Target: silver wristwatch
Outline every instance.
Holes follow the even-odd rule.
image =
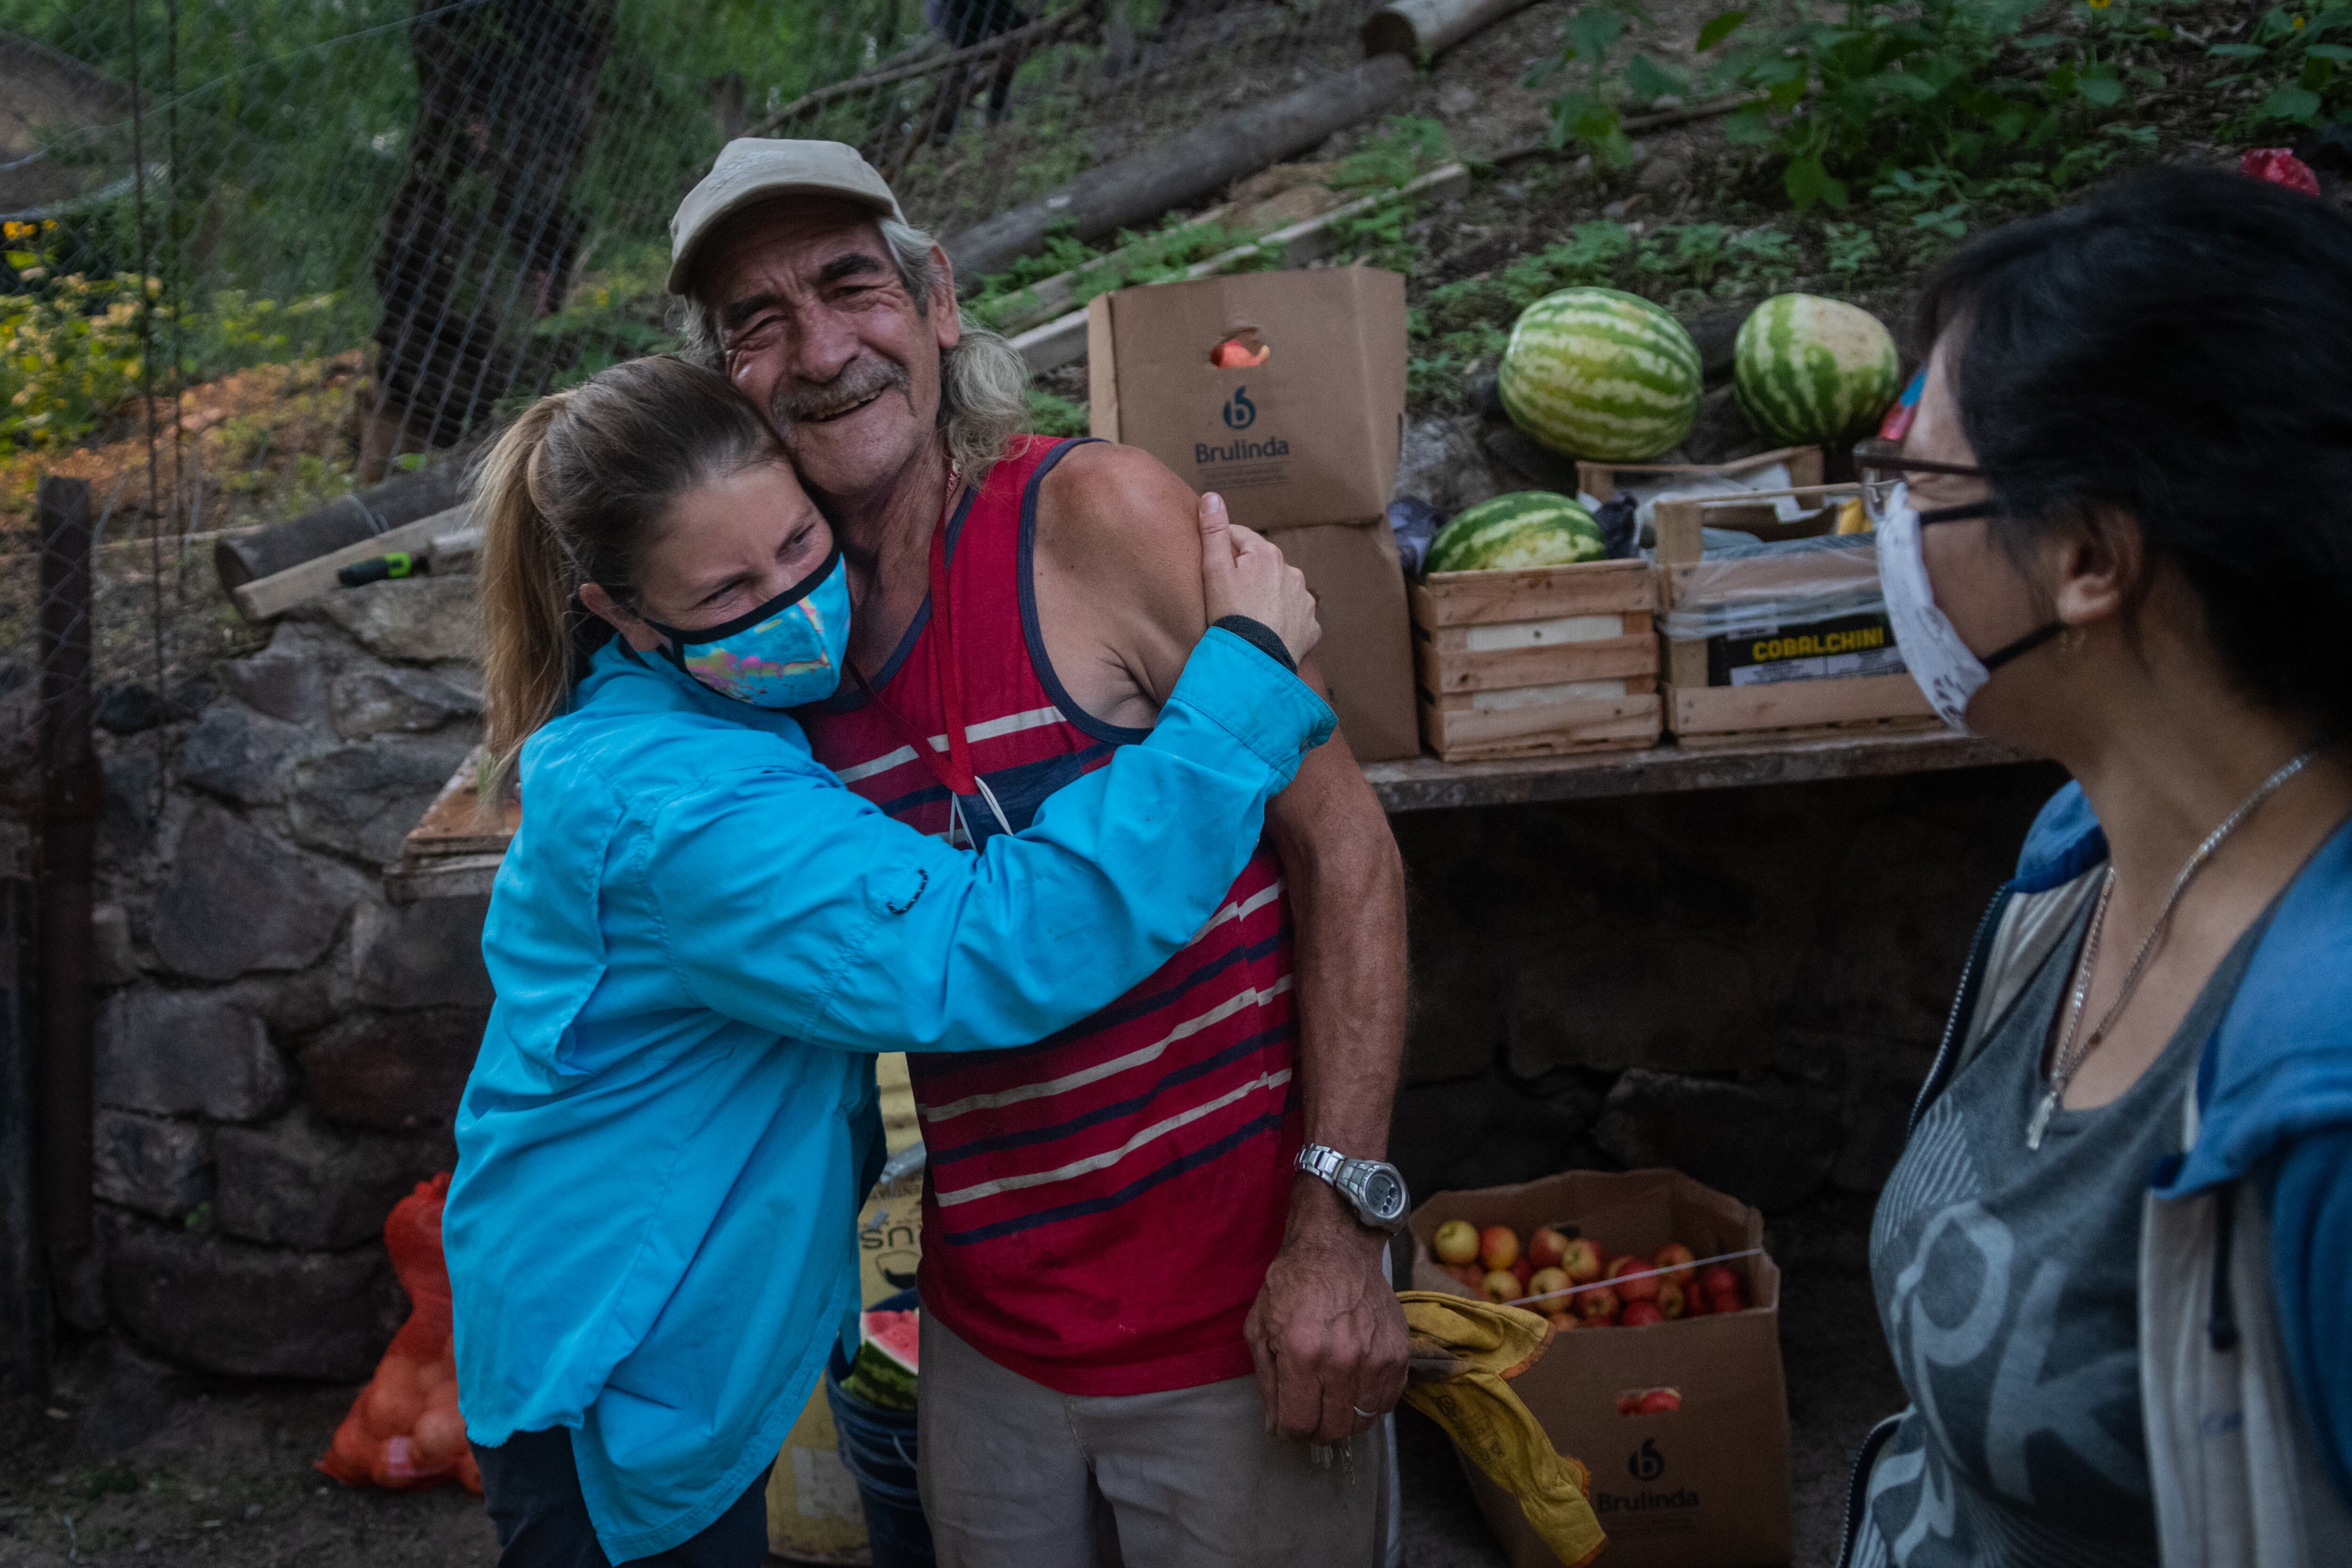
[[[1353,1208],[1360,1224],[1391,1234],[1404,1226],[1408,1206],[1407,1188],[1398,1169],[1388,1162],[1349,1158],[1326,1146],[1312,1144],[1303,1147],[1296,1160],[1297,1169],[1313,1175],[1333,1187]]]

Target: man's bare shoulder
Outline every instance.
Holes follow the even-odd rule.
[[[1108,442],[1093,442],[1073,447],[1047,475],[1039,492],[1038,543],[1059,570],[1117,593],[1139,587],[1162,591],[1172,588],[1190,601],[1199,598],[1199,542],[1195,496],[1190,488],[1154,457],[1140,449]]]
[[[1168,694],[1205,625],[1196,499],[1189,487],[1155,458],[1139,449],[1105,442],[1075,447],[1048,472],[1039,490],[1034,580],[1043,633],[1050,655],[1087,711],[1125,723],[1145,722]]]

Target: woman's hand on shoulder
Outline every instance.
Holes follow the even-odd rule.
[[[1272,629],[1280,638],[1297,666],[1318,643],[1321,630],[1316,611],[1316,602],[1298,569],[1290,565],[1273,543],[1249,529],[1232,523],[1221,497],[1210,491],[1200,498],[1197,513],[1202,550],[1202,579],[1209,623],[1234,614],[1256,620]]]

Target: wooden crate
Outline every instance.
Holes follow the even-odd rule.
[[[1657,603],[1655,574],[1638,559],[1527,569],[1434,574],[1411,588],[1416,679],[1423,741],[1445,762],[1649,747],[1660,739],[1662,706],[1656,685],[1660,654],[1653,623]]]
[[[1674,639],[1662,635],[1665,726],[1687,750],[1749,743],[1762,738],[1793,741],[1849,733],[1937,729],[1940,722],[1908,673],[1812,679],[1737,686],[1708,685],[1707,642],[1702,638]],[[1758,533],[1768,541],[1825,534],[1835,508],[1853,493],[1850,487],[1805,486],[1788,492],[1817,507],[1808,517],[1785,525],[1758,515],[1775,495],[1660,503],[1657,511],[1659,594],[1662,612],[1695,604],[1694,574],[1702,557],[1702,520]],[[1762,586],[1786,565],[1768,561],[1710,563],[1708,572],[1716,591],[1733,586],[1751,569]]]

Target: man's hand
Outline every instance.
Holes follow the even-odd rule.
[[[1332,1446],[1367,1429],[1396,1405],[1405,1385],[1409,1344],[1402,1310],[1381,1267],[1387,1239],[1360,1226],[1339,1195],[1313,1176],[1298,1175],[1286,1237],[1244,1324],[1270,1433]]]

